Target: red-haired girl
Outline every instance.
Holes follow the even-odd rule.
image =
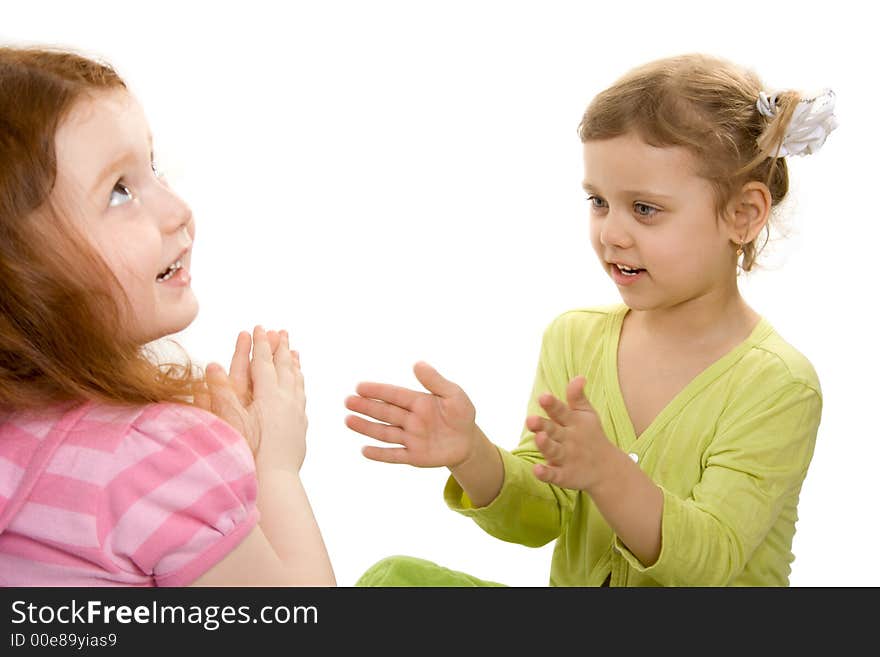
[[[286,331],[240,333],[228,374],[213,362],[204,377],[190,364],[159,364],[148,347],[151,342],[182,330],[194,320],[199,308],[189,281],[195,231],[192,213],[155,168],[150,131],[141,106],[111,67],[67,51],[4,47],[0,49],[0,584],[14,586],[334,585],[335,579],[323,541],[298,474],[305,454],[305,396],[297,352],[290,350]]]

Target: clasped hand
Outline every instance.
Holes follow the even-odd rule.
[[[210,363],[206,369],[206,387],[193,396],[196,405],[217,415],[236,429],[245,437],[253,451],[258,472],[272,467],[298,472],[304,460],[306,424],[304,383],[297,352],[289,349],[287,331],[266,331],[260,326],[254,328],[252,344],[250,334],[243,332],[239,333],[228,376],[220,364]]]

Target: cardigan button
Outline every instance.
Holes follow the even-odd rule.
[[[630,454],[629,452],[629,457],[636,463],[640,462],[639,461],[639,456],[636,452],[631,452]]]

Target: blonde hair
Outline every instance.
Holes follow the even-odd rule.
[[[777,110],[771,119],[760,114],[755,105],[764,86],[755,74],[725,60],[701,54],[689,54],[654,61],[633,69],[594,98],[587,108],[577,130],[582,141],[605,139],[635,131],[646,143],[659,147],[680,146],[689,149],[696,157],[700,175],[712,184],[716,193],[716,209],[720,216],[735,193],[748,181],[764,182],[770,190],[773,208],[786,197],[789,187],[788,168],[785,159],[778,156],[790,119],[801,97],[797,91],[787,91],[776,94]],[[767,240],[767,226],[761,248],[756,245],[757,240],[743,244],[742,270],[749,271]]]

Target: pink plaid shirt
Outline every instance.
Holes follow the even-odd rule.
[[[183,586],[192,582],[218,562],[247,536],[257,522],[255,465],[250,449],[241,435],[219,418],[201,409],[166,402],[135,408],[87,403],[71,409],[39,413],[0,412],[0,586]]]

